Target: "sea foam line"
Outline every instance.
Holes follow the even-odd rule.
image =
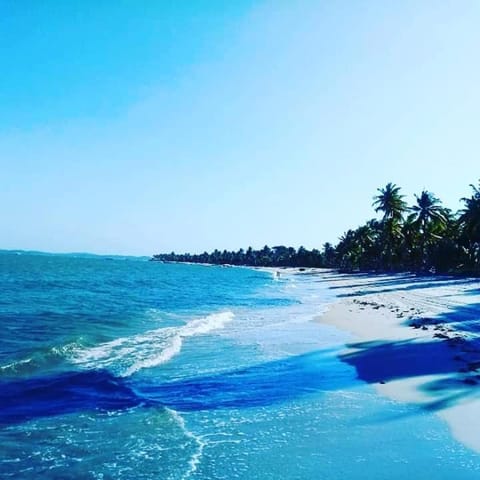
[[[30,364],[33,360],[30,358],[26,358],[1,366],[0,367],[0,371],[6,371],[10,370],[13,372],[15,372],[19,366]]]
[[[214,330],[221,329],[234,318],[234,314],[229,311],[209,315],[205,317],[192,320],[183,326],[162,328],[130,337],[124,337],[87,349],[79,349],[69,358],[72,362],[86,368],[114,368],[119,376],[127,377],[142,369],[155,367],[165,363],[180,353],[185,338],[191,337],[208,333]]]
[[[43,348],[31,353],[28,357],[15,360],[5,365],[0,365],[0,375],[21,374],[30,374],[37,370],[48,368],[50,366],[55,365],[55,363],[61,361],[71,353],[76,351],[81,347],[81,343],[77,342],[72,342],[61,346],[55,346],[48,348]]]
[[[200,463],[204,448],[207,444],[203,439],[203,438],[195,434],[187,428],[185,420],[178,412],[165,406],[165,410],[169,413],[179,426],[183,432],[186,437],[194,442],[197,446],[196,451],[192,455],[188,463],[188,469],[184,475],[182,476],[182,480],[188,479],[191,475],[195,473]]]

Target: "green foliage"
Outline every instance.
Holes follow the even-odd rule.
[[[351,271],[369,270],[378,271],[417,271],[456,272],[472,274],[480,274],[480,181],[478,187],[471,185],[473,191],[472,195],[461,199],[465,207],[456,214],[442,206],[441,201],[432,193],[426,190],[415,196],[415,204],[408,207],[401,192],[401,188],[393,183],[389,183],[383,188],[378,189],[373,199],[374,211],[382,214],[380,220],[373,219],[355,229],[349,229],[341,236],[337,245],[325,243],[322,250],[286,247],[282,245],[255,250],[250,247],[233,252],[216,250],[198,255],[172,253],[155,255],[153,260],[201,263],[285,267],[333,267]]]
[[[403,219],[403,215],[407,209],[407,203],[403,200],[404,196],[400,194],[400,187],[392,183],[388,183],[385,188],[378,189],[379,194],[374,197],[373,205],[375,208],[375,212],[383,212],[383,222],[389,220],[393,223],[401,222]]]
[[[472,267],[476,272],[480,271],[480,180],[478,188],[473,185],[470,185],[473,191],[472,197],[462,198],[465,207],[460,212],[459,222],[460,228],[460,243],[465,248],[468,258],[468,265]]]
[[[403,200],[404,196],[400,194],[400,187],[392,183],[388,183],[385,187],[377,190],[380,193],[374,197],[373,205],[375,208],[375,212],[383,212],[381,240],[383,247],[380,253],[383,265],[389,270],[393,269],[398,261],[397,255],[400,242],[403,236],[402,229],[402,223],[404,214],[407,210],[407,203]]]
[[[471,197],[463,198],[464,208],[456,215],[442,205],[440,200],[432,193],[426,190],[415,196],[415,204],[408,208],[399,186],[389,182],[384,188],[378,189],[378,193],[374,198],[373,206],[375,211],[383,214],[380,221],[370,221],[354,230],[347,231],[340,239],[336,249],[336,266],[347,270],[373,270],[377,271],[398,270],[451,272],[480,273],[480,183],[478,188],[472,185],[473,193]]]
[[[420,256],[423,269],[428,265],[430,250],[435,241],[443,238],[443,233],[446,226],[446,219],[445,210],[441,205],[440,200],[431,193],[425,190],[423,190],[420,196],[415,195],[416,200],[416,204],[409,209],[414,212],[415,218],[414,222],[419,232],[419,240]]]
[[[271,248],[266,245],[260,250],[255,250],[250,247],[245,252],[242,248],[236,252],[224,250],[223,253],[216,249],[211,253],[204,252],[203,254],[193,255],[188,253],[184,254],[177,254],[173,252],[169,254],[158,254],[153,256],[153,260],[159,261],[170,262],[207,263],[209,264],[228,265],[262,266],[267,267],[321,267],[325,266],[324,257],[323,253],[316,249],[310,250],[301,247],[297,250],[291,247],[277,246]]]

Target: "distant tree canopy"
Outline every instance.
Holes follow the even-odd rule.
[[[156,254],[151,260],[183,262],[278,267],[322,267],[337,268],[347,271],[405,271],[480,274],[480,181],[478,187],[471,185],[472,192],[471,196],[462,198],[463,207],[457,214],[442,206],[441,201],[432,193],[426,190],[415,196],[415,205],[407,206],[399,186],[389,182],[384,188],[379,189],[373,200],[374,211],[381,214],[381,219],[372,219],[355,229],[349,229],[340,238],[336,246],[326,242],[320,250],[279,246],[270,247],[266,246],[259,250],[255,250],[250,247],[236,251],[216,250],[210,253],[194,254]]]
[[[291,247],[279,246],[270,247],[266,245],[261,250],[255,250],[250,247],[245,250],[240,248],[238,251],[216,250],[210,253],[206,252],[199,254],[177,254],[173,252],[169,254],[158,254],[153,256],[153,260],[160,261],[221,264],[272,267],[323,267],[325,264],[322,253],[315,249],[311,250],[301,247],[297,250]]]

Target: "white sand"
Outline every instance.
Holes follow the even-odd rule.
[[[374,385],[380,393],[396,400],[416,404],[435,412],[447,421],[455,437],[471,448],[480,452],[480,280],[437,277],[418,277],[410,275],[345,275],[333,273],[320,273],[319,277],[330,285],[339,297],[327,312],[318,318],[320,322],[330,324],[353,334],[356,339],[342,355],[343,359],[356,367],[360,378]]]

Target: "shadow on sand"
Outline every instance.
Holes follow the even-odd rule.
[[[478,284],[479,280],[477,279],[454,279],[450,278],[434,279],[426,278],[422,277],[418,279],[411,279],[402,277],[401,279],[389,281],[380,284],[374,283],[366,284],[364,291],[360,285],[348,285],[338,288],[344,288],[358,287],[361,289],[351,292],[338,294],[337,298],[343,298],[363,296],[371,294],[375,294],[408,291],[423,289],[434,288],[441,286],[457,286],[468,285],[474,283]],[[390,287],[388,288],[378,288],[380,287]]]
[[[385,383],[395,380],[413,378],[430,375],[437,375],[441,377],[433,381],[426,381],[420,387],[423,392],[431,394],[436,399],[423,407],[432,410],[444,409],[468,397],[479,395],[480,391],[480,309],[480,302],[451,307],[448,311],[429,318],[408,318],[402,323],[406,326],[431,331],[432,337],[418,340],[360,342],[349,345],[350,351],[341,355],[341,359],[354,367],[360,379],[369,383]],[[480,293],[478,288],[467,288],[472,284],[479,284],[480,279],[443,277],[416,277],[408,274],[387,278],[381,277],[369,283],[346,285],[338,288],[360,287],[365,286],[369,289],[339,295],[339,297],[353,297],[372,294],[447,286],[467,287],[458,295],[474,295]]]
[[[431,330],[432,340],[376,341],[350,344],[348,352],[339,355],[342,360],[355,368],[359,379],[372,384],[385,383],[400,379],[417,378],[429,375],[439,375],[438,379],[431,381],[426,380],[419,388],[424,392],[432,395],[433,400],[422,407],[432,410],[443,409],[471,396],[477,396],[480,392],[480,339],[476,337],[480,332],[480,303],[459,305],[442,314],[429,318],[409,318],[404,321],[404,325],[425,330]],[[360,273],[348,274],[336,273],[325,277],[321,280],[332,284],[329,288],[337,292],[337,298],[359,297],[384,293],[405,292],[438,287],[459,287],[459,295],[480,295],[480,278],[429,275],[421,276],[413,273],[381,274]],[[371,305],[376,309],[386,306],[358,301],[363,305]],[[335,285],[335,281],[341,281],[341,285]]]
[[[477,340],[456,342],[447,339],[443,341],[433,339],[429,341],[417,341],[411,340],[391,342],[367,342],[350,344],[349,347],[353,350],[341,355],[342,360],[355,367],[359,379],[372,384],[387,383],[391,381],[433,375],[440,375],[438,379],[421,384],[420,389],[425,393],[431,394],[434,400],[422,406],[429,410],[440,410],[453,405],[467,397],[477,396],[480,392],[480,376],[477,372],[480,368],[480,346]],[[445,350],[453,350],[452,354]]]

